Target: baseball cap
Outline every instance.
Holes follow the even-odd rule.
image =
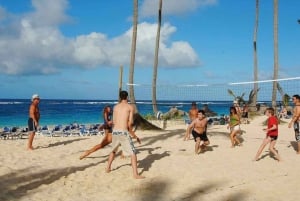
[[[31,101],[33,101],[35,99],[40,99],[39,95],[37,94],[33,94],[35,95],[32,95]]]

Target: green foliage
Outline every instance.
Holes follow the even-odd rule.
[[[235,100],[237,101],[239,105],[242,104],[247,103],[249,104],[253,103],[253,99],[256,94],[258,93],[259,89],[255,90],[256,91],[252,90],[250,91],[249,95],[249,99],[247,102],[244,98],[245,92],[244,94],[243,92],[241,96],[236,96],[232,90],[228,89],[228,94],[234,97],[234,101]]]
[[[149,120],[156,120],[156,118],[153,114],[149,113],[145,115],[143,115],[143,117],[144,119]]]
[[[243,97],[244,97],[245,93],[244,93],[240,96],[236,96],[232,90],[228,89],[229,96],[230,95],[234,97],[234,101],[235,99],[238,103],[239,104],[245,103],[246,102]]]
[[[289,105],[289,101],[291,98],[288,94],[284,94],[282,100],[284,106],[287,107]]]
[[[283,106],[286,107],[289,105],[289,101],[291,98],[288,94],[284,93],[284,91],[282,87],[281,87],[279,83],[277,83],[276,87],[277,85],[277,90],[278,90],[282,97]]]

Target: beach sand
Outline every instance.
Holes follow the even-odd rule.
[[[27,139],[11,140],[0,140],[1,145],[0,162],[0,201],[12,200],[29,201],[92,201],[96,200],[107,201],[119,200],[126,201],[166,201],[170,200],[179,201],[183,200],[188,201],[196,200],[207,201],[251,200],[260,201],[295,200],[299,200],[300,156],[295,153],[294,130],[287,128],[287,124],[280,124],[278,141],[276,147],[284,161],[278,162],[270,157],[267,146],[262,155],[262,159],[256,162],[252,161],[265,135],[261,128],[266,116],[258,116],[248,124],[242,124],[243,136],[243,146],[231,148],[227,125],[213,125],[208,128],[208,136],[211,143],[207,151],[198,155],[194,155],[194,140],[183,141],[183,136],[186,128],[184,124],[171,125],[162,131],[139,131],[135,132],[142,139],[142,144],[135,143],[138,151],[138,170],[147,178],[140,180],[133,179],[130,158],[122,159],[119,153],[114,161],[111,173],[105,173],[105,169],[110,146],[96,152],[84,159],[79,161],[79,156],[86,150],[101,141],[102,136],[74,137],[50,137],[36,136],[33,144],[36,149],[32,151],[26,151]]]

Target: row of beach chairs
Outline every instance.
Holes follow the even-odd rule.
[[[27,128],[11,127],[3,127],[5,128],[1,129],[0,134],[0,139],[5,139],[3,140],[10,139],[22,139],[23,136],[27,136],[28,134],[28,130]]]
[[[51,128],[50,127],[46,125],[40,128],[40,130],[38,130],[37,134],[44,136],[54,137],[55,136],[67,137],[70,136],[84,136],[99,135],[103,135],[105,131],[101,130],[101,126],[100,124],[96,124],[87,126],[85,125],[71,124],[69,125],[64,126],[60,125],[57,125]]]
[[[58,125],[51,127],[47,126],[47,125],[40,127],[36,133],[37,134],[43,136],[53,137],[56,136],[64,137],[73,136],[86,136],[99,135],[103,135],[104,133],[103,126],[100,124],[93,124],[88,126],[86,125],[71,124],[69,125]],[[23,136],[28,136],[28,128],[9,127],[5,127],[2,129],[0,129],[0,139],[22,139]]]

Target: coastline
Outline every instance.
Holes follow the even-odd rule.
[[[140,137],[142,145],[135,143],[138,153],[138,169],[146,178],[142,180],[133,180],[129,158],[121,159],[118,152],[111,171],[108,175],[105,171],[110,145],[94,153],[83,160],[79,160],[79,156],[85,151],[101,141],[103,136],[63,137],[46,137],[37,135],[33,145],[37,148],[33,151],[25,151],[27,139],[13,140],[0,140],[2,150],[0,157],[2,164],[0,168],[0,186],[3,192],[0,196],[0,200],[6,201],[11,200],[33,200],[37,201],[72,200],[158,200],[284,200],[298,200],[298,180],[300,173],[297,165],[300,161],[300,156],[295,154],[294,145],[294,130],[287,128],[287,123],[280,123],[279,128],[279,136],[276,147],[284,161],[278,162],[268,155],[267,146],[263,153],[261,160],[254,162],[252,160],[264,137],[262,122],[267,118],[263,116],[257,116],[248,124],[242,124],[241,127],[244,132],[241,136],[243,140],[243,147],[230,148],[229,134],[226,125],[213,125],[208,127],[208,136],[211,142],[208,151],[198,155],[194,154],[194,140],[183,141],[183,134],[186,128],[185,124],[169,124],[165,130],[159,131],[145,131],[137,130],[136,134]]]

